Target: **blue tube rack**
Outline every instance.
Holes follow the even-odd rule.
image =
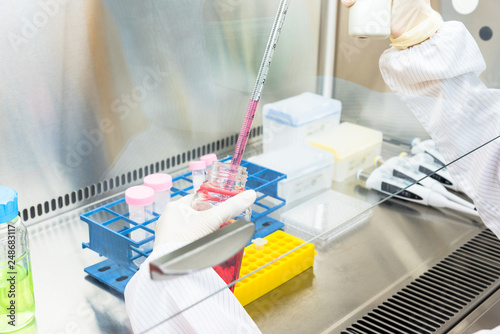
[[[138,269],[139,265],[147,258],[152,251],[151,247],[154,240],[154,223],[160,216],[155,213],[152,219],[140,224],[128,219],[128,207],[123,197],[117,200],[94,209],[81,215],[81,219],[89,225],[89,243],[82,243],[83,249],[88,248],[107,258],[106,260],[85,268],[85,272],[94,278],[120,293],[124,293],[126,285]],[[277,196],[278,182],[286,178],[285,174],[242,160],[241,165],[247,168],[248,177],[245,189],[254,189],[257,193],[257,198],[253,207],[251,220],[256,226],[254,238],[262,238],[284,227],[284,223],[267,216],[285,205],[285,200]],[[174,178],[170,196],[174,200],[190,194],[193,189],[191,175],[191,171]],[[142,230],[141,234],[146,236],[141,240],[134,240],[134,231]],[[232,157],[228,157],[221,162],[229,161]]]

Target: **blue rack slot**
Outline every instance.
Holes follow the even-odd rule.
[[[284,224],[281,222],[277,220],[267,216],[260,219],[255,222],[256,228],[253,239],[258,238],[263,238],[274,232],[283,228]],[[253,242],[250,242],[246,245],[249,245]]]
[[[119,292],[124,293],[127,284],[135,273],[135,272],[117,264],[110,260],[106,260],[84,269],[85,272],[102,283]]]

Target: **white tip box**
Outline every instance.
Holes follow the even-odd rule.
[[[333,153],[335,160],[333,176],[333,181],[341,182],[347,178],[354,175],[357,170],[367,168],[373,166],[373,159],[381,153],[381,149],[383,136],[382,132],[355,124],[344,122],[330,131],[309,137],[308,142],[311,145],[327,151]]]
[[[263,124],[264,132],[263,147],[264,153],[281,148],[296,144],[303,144],[308,136],[332,129],[339,124],[342,104],[339,100],[324,97],[313,93],[307,92],[282,100],[264,105],[263,110]]]
[[[285,199],[288,205],[296,201],[309,197],[319,191],[331,188],[334,158],[332,154],[323,150],[304,144],[300,145],[296,145],[262,154],[248,159],[251,162],[288,175],[286,179],[279,181],[278,186],[278,196]]]

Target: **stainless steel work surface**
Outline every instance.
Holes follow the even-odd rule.
[[[473,236],[483,228],[471,220],[454,214],[394,200],[374,208],[371,219],[330,243],[318,248],[314,266],[290,281],[247,306],[247,310],[264,333],[308,333],[337,332],[354,321]],[[78,219],[81,211],[74,211],[29,227],[36,303],[36,326],[39,333],[132,333],[127,316],[123,297],[111,291],[85,274],[83,269],[102,260],[95,252],[81,247],[82,241],[88,241],[88,230],[86,224]],[[355,186],[350,195],[376,201],[373,193]]]
[[[29,227],[36,306],[36,330],[32,333],[132,333],[131,326],[127,316],[123,296],[108,289],[87,276],[83,268],[105,260],[92,251],[82,249],[82,241],[88,241],[88,229],[86,224],[79,219],[79,212],[75,211]]]
[[[364,224],[358,225],[355,229],[318,249],[313,268],[300,275],[249,305],[245,308],[256,322],[263,333],[337,333],[356,321],[473,236],[481,229],[472,220],[460,218],[454,214],[441,212],[435,209],[405,203],[398,200],[391,201],[374,208],[372,218]]]
[[[483,329],[492,329],[500,325],[500,291],[498,291],[476,309],[455,327],[450,332],[450,334],[472,334]]]

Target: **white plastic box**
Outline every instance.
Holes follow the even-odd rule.
[[[337,100],[307,92],[296,96],[272,103],[264,105],[263,110],[263,120],[264,136],[263,145],[264,153],[281,148],[296,144],[303,144],[308,136],[332,129],[338,125],[340,121],[341,107],[341,102]]]
[[[319,134],[308,138],[308,143],[313,146],[323,149],[334,154],[335,160],[335,164],[333,174],[333,181],[341,182],[347,178],[354,175],[358,169],[367,168],[373,166],[373,159],[381,153],[381,148],[383,136],[382,132],[351,123],[345,122],[330,131]]]
[[[287,200],[287,206],[292,203],[305,198],[309,198],[313,194],[325,189],[331,188],[334,158],[332,154],[323,150],[303,144],[289,147],[259,155],[248,159],[251,162],[269,168],[287,175],[287,179],[281,180],[278,184],[278,196]]]

